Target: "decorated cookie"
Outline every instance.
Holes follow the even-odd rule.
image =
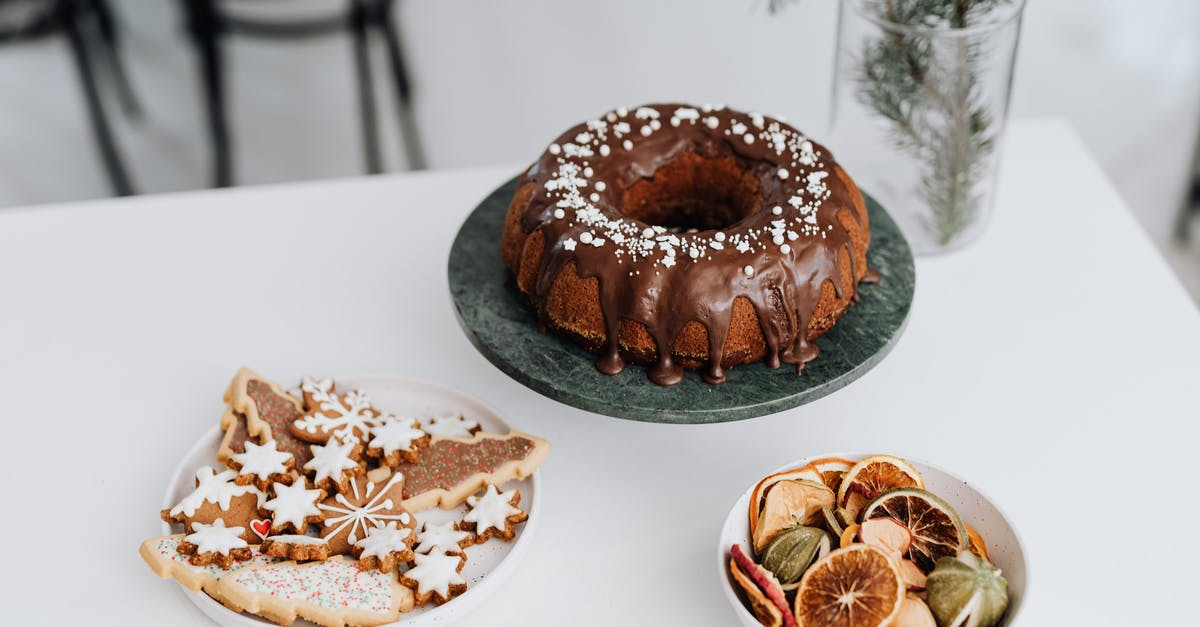
[[[373,626],[396,621],[402,612],[410,611],[414,605],[414,596],[411,590],[399,584],[395,575],[375,570],[362,570],[355,561],[335,557],[328,560],[300,564],[290,561],[242,569],[225,576],[212,587],[212,595],[223,603],[230,604],[283,625],[291,624],[298,616],[326,627]]]
[[[342,443],[332,442],[325,445],[312,445],[312,458],[303,467],[311,479],[314,485],[329,492],[347,489],[352,477],[360,476],[365,473],[365,465],[360,461],[362,445],[356,441],[347,441]]]
[[[218,454],[218,460],[223,462],[234,454],[244,452],[244,442],[251,438],[260,443],[275,439],[277,449],[292,454],[297,466],[302,466],[312,457],[308,443],[294,437],[290,432],[291,425],[303,415],[301,402],[287,393],[277,384],[262,377],[248,368],[243,368],[235,376],[225,393],[226,411],[221,420],[221,427],[225,432]]]
[[[291,424],[290,431],[297,438],[314,443],[325,443],[335,438],[345,442],[359,442],[367,439],[372,428],[382,423],[382,414],[372,406],[369,397],[361,390],[356,390],[340,395],[334,392],[325,393],[313,386],[311,396],[315,404]],[[310,394],[302,385],[302,389],[307,399]]]
[[[326,398],[334,393],[335,387],[334,381],[330,378],[325,378],[319,379],[307,376],[302,377],[299,390],[303,404],[303,408],[306,412],[315,408],[318,404],[320,399]]]
[[[524,522],[528,517],[527,513],[516,507],[520,500],[520,493],[516,490],[500,493],[495,485],[488,485],[482,495],[468,497],[467,502],[470,509],[463,517],[463,527],[475,531],[476,543],[481,543],[492,537],[499,537],[510,541],[515,535],[514,524]]]
[[[295,460],[293,454],[277,450],[275,440],[269,440],[260,445],[249,441],[245,442],[243,452],[231,455],[226,461],[227,465],[238,472],[235,482],[239,485],[253,484],[261,490],[265,492],[272,483],[292,484],[293,476],[290,471],[294,468]]]
[[[197,523],[210,524],[221,518],[223,523],[242,530],[242,540],[256,544],[260,539],[251,528],[251,523],[257,519],[259,507],[263,502],[263,493],[252,485],[237,485],[234,480],[237,474],[235,470],[227,470],[217,473],[212,467],[204,466],[196,471],[196,488],[172,508],[162,510],[161,517],[165,522],[185,524],[185,532],[193,532]]]
[[[346,554],[351,552],[351,547],[366,535],[371,528],[383,526],[389,522],[396,522],[400,526],[415,528],[415,520],[405,509],[402,503],[403,476],[396,472],[384,483],[377,483],[365,477],[355,477],[346,491],[328,497],[318,507],[325,513],[320,533],[329,543],[332,554]]]
[[[282,535],[269,536],[263,540],[260,549],[263,554],[274,557],[287,558],[298,561],[325,560],[331,556],[328,544],[324,539],[305,535],[286,534]]]
[[[544,461],[551,447],[544,439],[514,431],[506,435],[479,433],[471,438],[434,438],[429,447],[422,451],[418,462],[401,464],[396,470],[405,476],[404,492],[405,508],[414,513],[435,507],[451,508],[460,504],[486,484],[502,484],[510,480],[521,479],[529,475]]]
[[[223,576],[242,568],[273,563],[274,559],[261,553],[256,545],[249,545],[250,557],[241,561],[234,561],[226,568],[214,562],[203,566],[197,566],[190,563],[190,556],[179,552],[179,546],[184,537],[182,533],[147,539],[140,546],[139,553],[153,572],[163,578],[172,578],[191,591],[208,590]]]
[[[367,457],[379,459],[382,464],[393,467],[405,462],[412,463],[418,461],[420,450],[428,446],[431,438],[420,428],[420,424],[416,419],[409,417],[403,418],[392,416],[385,416],[382,423],[371,428],[369,442],[366,452]]]
[[[464,415],[460,413],[446,414],[429,418],[424,428],[425,432],[432,436],[469,438],[482,429],[478,422],[466,419]]]
[[[182,554],[190,555],[189,563],[196,566],[202,566],[214,563],[226,569],[236,560],[250,559],[253,555],[248,542],[241,537],[245,530],[241,527],[227,527],[222,519],[218,518],[212,524],[194,523],[192,533],[187,534],[179,543],[177,549]]]
[[[293,484],[273,484],[273,496],[264,502],[262,509],[271,514],[271,529],[278,533],[291,533],[304,534],[308,524],[319,523],[323,517],[317,505],[325,497],[326,491],[319,489],[309,489],[303,479]]]
[[[426,605],[431,599],[438,605],[443,604],[466,590],[467,586],[466,580],[460,574],[466,560],[465,555],[449,555],[440,553],[416,554],[414,558],[415,566],[400,575],[400,583],[414,591],[416,605]]]
[[[401,564],[410,562],[413,558],[412,547],[417,536],[410,527],[398,526],[394,520],[381,526],[368,529],[365,537],[358,539],[352,547],[353,553],[359,560],[361,567],[365,569],[376,569],[386,572],[392,572]]]
[[[461,530],[457,522],[449,521],[439,525],[426,521],[417,537],[416,552],[424,554],[437,553],[456,555],[462,555],[464,548],[474,543],[473,535],[469,532]]]

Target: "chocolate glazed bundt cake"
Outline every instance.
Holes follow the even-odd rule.
[[[597,368],[607,374],[620,373],[628,361],[652,365],[648,377],[662,386],[681,382],[684,369],[700,369],[705,382],[723,383],[727,367],[764,359],[772,368],[786,362],[801,367],[819,354],[812,340],[829,330],[856,298],[858,282],[877,278],[865,264],[869,237],[867,209],[856,185],[823,148],[780,120],[753,113],[742,113],[719,107],[668,104],[616,110],[567,130],[521,177],[506,215],[501,255],[546,327],[599,354]]]

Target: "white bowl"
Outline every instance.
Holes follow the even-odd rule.
[[[1024,548],[1016,529],[1005,515],[988,497],[965,481],[934,465],[908,457],[901,456],[920,472],[928,490],[942,498],[955,508],[961,518],[979,533],[985,540],[991,561],[999,568],[1008,582],[1009,606],[1000,627],[1015,624],[1027,589],[1028,571]],[[732,507],[722,528],[717,548],[717,568],[723,590],[741,624],[747,627],[757,627],[761,625],[742,601],[735,583],[731,579],[728,568],[730,548],[733,544],[741,544],[748,554],[752,556],[748,516],[748,509],[751,493],[761,476],[741,496]],[[804,458],[776,469],[769,474],[800,468],[814,460],[830,457],[858,460],[869,455],[862,453],[830,453]]]
[[[462,572],[469,585],[466,592],[441,606],[427,605],[401,615],[399,620],[388,625],[410,627],[448,624],[470,612],[503,585],[505,580],[527,552],[541,516],[539,478],[536,472],[525,479],[506,483],[506,488],[517,488],[521,495],[521,506],[527,508],[528,521],[517,527],[517,536],[510,542],[493,540],[467,549],[468,561]],[[507,433],[512,429],[496,412],[480,402],[460,392],[426,381],[391,375],[363,375],[334,378],[339,389],[363,388],[376,406],[401,415],[423,416],[438,415],[449,412],[462,412],[468,419],[478,421],[484,432]],[[193,489],[195,470],[203,465],[214,465],[222,431],[215,427],[202,437],[182,459],[169,484],[164,500],[164,507],[171,507]],[[215,622],[226,627],[265,627],[273,623],[250,614],[233,612],[203,592],[193,592],[180,588],[193,603]],[[465,513],[465,505],[451,510],[435,509],[417,513],[418,520],[438,523],[459,518]],[[173,533],[171,525],[163,523],[163,534]],[[313,624],[300,618],[294,625],[303,626]]]

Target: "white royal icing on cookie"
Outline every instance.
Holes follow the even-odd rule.
[[[197,486],[192,493],[185,497],[169,511],[171,516],[177,516],[181,514],[188,517],[193,516],[198,508],[207,502],[217,504],[221,510],[229,510],[232,498],[248,494],[256,494],[261,505],[263,495],[254,485],[239,486],[232,482],[238,473],[232,470],[225,470],[217,474],[211,466],[203,466],[196,471]]]
[[[318,406],[315,410],[294,421],[295,427],[311,434],[325,432],[344,441],[358,441],[360,434],[367,434],[372,427],[380,423],[380,413],[371,407],[369,398],[363,390],[354,390],[343,396],[332,393],[324,393],[314,387],[315,392],[311,393]]]
[[[501,531],[505,531],[507,518],[512,515],[520,514],[521,510],[513,506],[511,502],[516,493],[515,489],[501,494],[494,485],[489,485],[483,496],[474,496],[468,497],[467,502],[471,509],[464,517],[463,521],[475,523],[477,534],[489,528],[494,528]]]
[[[395,520],[406,526],[411,519],[409,513],[392,514],[380,513],[380,510],[392,510],[399,504],[384,496],[395,483],[403,480],[403,475],[397,472],[390,477],[387,483],[377,490],[373,482],[367,482],[365,494],[359,495],[359,481],[352,481],[351,486],[354,498],[359,501],[365,496],[371,497],[362,507],[351,504],[343,494],[337,494],[335,499],[341,506],[322,504],[318,507],[333,514],[326,514],[324,524],[326,528],[333,527],[332,531],[327,531],[324,535],[328,538],[336,535],[348,528],[347,542],[353,544],[365,535],[369,528],[382,526],[385,521]]]
[[[244,527],[226,527],[222,518],[216,518],[212,524],[196,523],[192,525],[194,531],[184,537],[184,541],[196,545],[195,553],[216,553],[228,555],[231,550],[248,547],[250,545],[240,536],[244,531]]]
[[[358,463],[350,456],[356,443],[353,439],[342,443],[331,442],[326,445],[312,445],[311,450],[314,457],[303,466],[306,469],[315,471],[314,483],[328,477],[336,483],[341,480],[342,471],[357,467]]]
[[[389,522],[385,526],[375,527],[367,530],[366,537],[360,539],[353,544],[363,550],[358,559],[373,556],[382,559],[390,553],[396,551],[404,551],[410,547],[406,541],[412,534],[412,530],[407,527],[397,527],[396,522]]]
[[[462,553],[462,549],[459,543],[469,537],[469,533],[454,529],[452,520],[440,525],[424,522],[423,530],[418,534],[417,539],[418,544],[415,550],[419,553],[430,553],[435,552],[458,555]]]
[[[314,396],[327,396],[333,392],[334,386],[333,380],[329,378],[317,379],[306,375],[302,377],[301,386],[301,392]]]
[[[281,600],[305,602],[335,611],[354,609],[375,613],[390,614],[394,605],[392,583],[395,579],[394,573],[383,573],[377,570],[360,570],[357,562],[334,559],[300,565],[286,562],[267,567],[241,571],[228,576],[226,580],[249,591],[264,593]]]
[[[473,429],[479,426],[479,422],[468,420],[461,413],[455,414],[431,417],[423,430],[430,434],[445,437],[471,437]]]
[[[262,507],[273,512],[273,525],[280,525],[291,522],[298,529],[304,526],[308,517],[321,515],[315,503],[321,497],[322,491],[317,489],[307,489],[302,479],[292,485],[274,484],[275,496],[264,503]]]
[[[444,598],[449,597],[449,586],[456,584],[465,584],[466,582],[457,570],[461,562],[461,557],[442,554],[434,554],[426,555],[418,554],[413,557],[417,565],[405,572],[403,576],[418,583],[417,595],[423,595],[433,592]]]
[[[370,447],[382,449],[385,455],[400,450],[407,450],[411,448],[414,441],[423,437],[425,432],[416,427],[416,420],[412,418],[401,418],[392,416],[387,418],[385,422],[371,429]]]
[[[278,450],[273,439],[261,445],[247,440],[244,445],[245,452],[231,455],[231,459],[242,465],[238,474],[251,474],[266,480],[271,474],[282,474],[287,472],[286,461],[292,458],[292,454]]]
[[[315,545],[323,545],[327,544],[326,540],[322,538],[304,535],[290,534],[283,534],[285,535],[269,536],[265,540],[286,544]]]

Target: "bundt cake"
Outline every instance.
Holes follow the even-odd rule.
[[[755,113],[741,113],[722,107],[663,104],[613,111],[565,131],[521,176],[506,215],[501,252],[519,290],[531,300],[544,326],[599,354],[597,368],[607,374],[621,373],[627,361],[649,364],[649,379],[663,386],[681,382],[684,369],[700,369],[705,382],[723,383],[729,366],[763,360],[773,368],[785,363],[802,366],[819,354],[812,340],[829,330],[857,297],[858,282],[875,278],[865,264],[869,237],[867,209],[858,188],[824,148],[782,121]]]

